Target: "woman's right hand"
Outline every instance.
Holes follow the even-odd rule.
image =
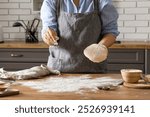
[[[58,37],[56,32],[52,29],[48,28],[48,30],[44,33],[43,40],[44,42],[50,46],[51,45],[58,45],[58,42],[57,42],[59,39],[59,37]]]

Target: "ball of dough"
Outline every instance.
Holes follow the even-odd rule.
[[[93,44],[84,49],[84,54],[87,58],[93,62],[98,63],[102,62],[102,61],[106,60],[106,59],[108,55],[108,51],[107,47],[101,44]]]

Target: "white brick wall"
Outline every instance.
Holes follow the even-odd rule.
[[[119,15],[119,19],[118,23],[120,34],[118,38],[118,40],[129,41],[145,41],[149,40],[150,42],[150,0],[113,0],[114,4],[118,11]],[[121,13],[120,11],[121,8]]]
[[[150,40],[150,0],[113,0],[113,2],[119,14],[119,19],[118,23],[120,34],[118,37],[118,40],[129,41],[141,41]],[[32,12],[32,0],[0,0],[0,25],[4,26],[3,27],[4,36],[5,40],[14,40],[18,39],[20,40],[24,40],[24,30],[21,28],[13,28],[12,25],[15,21],[21,19],[26,21],[27,22],[29,20],[33,20],[34,17],[38,17],[40,16],[36,13],[38,12]],[[41,28],[40,26],[39,28],[39,32],[40,32]],[[41,38],[40,33],[39,33],[39,37]]]
[[[20,20],[24,20],[26,23],[28,20],[32,20],[36,17],[40,18],[39,17],[39,14],[37,12],[33,12],[32,9],[32,0],[0,0],[0,25],[4,26],[3,27],[3,32],[4,32],[3,34],[4,40],[8,40],[11,41],[15,40],[20,41],[24,41],[25,33],[24,34],[24,29],[22,28],[12,27],[12,25],[15,21]],[[39,34],[39,40],[41,40],[41,37],[40,33]],[[40,31],[41,29],[41,27],[39,27],[39,33]]]

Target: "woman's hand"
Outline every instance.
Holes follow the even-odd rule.
[[[58,37],[56,32],[52,29],[48,28],[48,29],[44,34],[43,41],[50,46],[51,45],[58,45],[58,42],[57,42],[59,39],[59,37]]]

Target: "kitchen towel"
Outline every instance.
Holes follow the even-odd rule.
[[[27,69],[16,71],[12,72],[8,71],[6,71],[2,68],[0,68],[0,78],[2,79],[17,80],[33,79],[38,78],[44,76],[51,75],[49,74],[54,74],[58,75],[61,73],[57,70],[54,70],[47,67],[46,65],[42,64],[40,65],[42,66],[37,66]]]

